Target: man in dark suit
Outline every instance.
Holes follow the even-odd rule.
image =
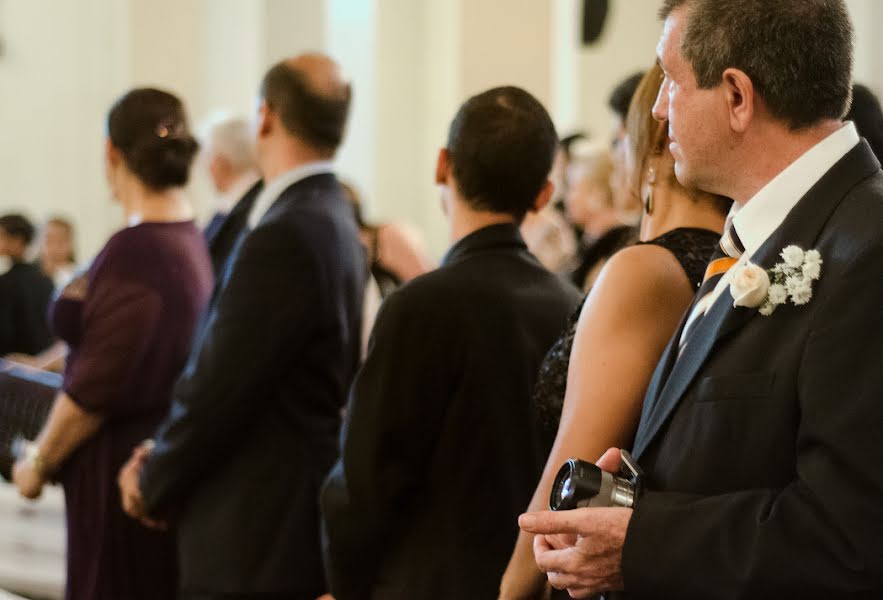
[[[500,578],[517,535],[516,516],[529,502],[543,463],[542,451],[534,435],[530,396],[541,361],[579,301],[577,289],[545,270],[528,250],[517,229],[526,212],[543,208],[554,190],[547,178],[557,144],[554,127],[543,106],[523,89],[494,88],[465,102],[451,124],[447,147],[440,152],[436,174],[449,224],[452,245],[439,269],[414,280],[386,300],[377,318],[365,363],[354,382],[342,442],[342,455],[322,490],[326,561],[335,600],[374,599],[483,599],[496,597]]]
[[[36,266],[25,261],[26,250],[32,241],[35,233],[33,225],[23,215],[11,214],[0,217],[0,257],[4,257],[11,263],[7,272],[0,274],[0,356],[12,353],[37,354],[43,351],[53,342],[47,321],[47,307],[53,292],[53,281]]]
[[[336,443],[346,391],[357,366],[365,265],[351,209],[329,163],[342,139],[350,98],[350,86],[342,80],[337,65],[325,56],[312,54],[281,62],[268,71],[262,84],[257,131],[257,155],[266,186],[256,199],[246,224],[252,231],[238,244],[175,392],[171,413],[158,431],[152,451],[139,450],[119,476],[124,503],[130,515],[158,517],[177,514],[182,598],[314,600],[326,591],[319,543],[318,489],[337,456]]]
[[[852,123],[842,123],[851,88],[852,29],[843,0],[667,0],[663,9],[665,27],[657,52],[666,75],[653,114],[668,122],[676,174],[682,183],[735,199],[720,253],[684,322],[659,363],[647,393],[633,453],[646,472],[647,491],[633,509],[605,508],[525,515],[521,525],[537,534],[581,534],[581,540],[539,535],[537,561],[553,583],[579,598],[604,589],[624,589],[628,598],[728,599],[735,598],[883,598],[883,445],[879,442],[883,415],[883,284],[883,173],[865,141],[860,140]],[[615,451],[601,461],[609,471],[618,468]]]
[[[251,127],[245,119],[224,115],[207,124],[202,141],[201,162],[205,164],[217,194],[216,211],[207,225],[204,232],[216,280],[223,276],[223,268],[245,226],[255,199],[263,188],[258,171]]]

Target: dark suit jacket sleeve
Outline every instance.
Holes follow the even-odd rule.
[[[258,396],[265,380],[286,367],[279,358],[298,355],[297,345],[306,343],[307,331],[317,309],[320,279],[306,252],[299,251],[290,231],[276,223],[255,229],[244,241],[229,278],[208,318],[203,337],[194,349],[175,390],[171,412],[157,432],[155,448],[142,474],[141,483],[146,505],[152,513],[160,512],[186,495],[198,481],[234,451],[243,431],[259,418],[269,399]]]
[[[624,581],[629,597],[668,597],[713,599],[758,597],[799,598],[870,597],[883,586],[883,553],[880,548],[883,531],[883,446],[880,439],[883,420],[883,372],[879,359],[883,354],[883,287],[878,283],[883,252],[879,247],[852,262],[842,279],[829,286],[830,294],[812,300],[820,303],[803,351],[796,393],[802,410],[796,437],[797,467],[793,481],[782,489],[760,489],[709,497],[650,492],[639,502],[628,529],[623,556]],[[761,469],[764,465],[726,464],[720,470]]]
[[[376,579],[377,570],[400,531],[399,525],[408,522],[408,513],[421,485],[442,426],[447,400],[455,383],[450,378],[452,358],[457,355],[454,328],[433,313],[432,306],[445,305],[444,299],[436,298],[431,303],[416,297],[406,287],[386,300],[380,311],[374,328],[367,358],[352,387],[348,414],[342,438],[342,456],[328,477],[322,492],[326,568],[333,594],[337,600],[365,598]]]

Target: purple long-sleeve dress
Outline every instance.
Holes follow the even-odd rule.
[[[69,457],[59,473],[66,497],[68,535],[66,600],[170,600],[176,597],[177,579],[174,533],[149,530],[122,513],[116,476],[136,445],[150,437],[169,407],[173,386],[186,361],[196,323],[210,295],[212,283],[211,265],[202,235],[192,222],[170,223],[145,223],[123,230],[112,237],[83,277],[74,281],[53,304],[50,314],[55,333],[69,344],[70,350],[64,378],[64,390],[82,409],[105,416],[104,426]]]

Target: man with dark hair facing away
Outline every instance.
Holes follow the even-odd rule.
[[[177,516],[182,598],[189,600],[314,600],[326,592],[319,539],[318,489],[336,458],[341,409],[359,358],[361,311],[365,273],[364,260],[351,208],[330,163],[343,137],[351,91],[331,58],[309,53],[279,63],[266,72],[260,92],[256,131],[257,160],[265,185],[256,197],[246,223],[248,231],[234,249],[195,338],[193,351],[175,390],[170,414],[157,432],[153,445],[139,449],[119,476],[123,502],[130,515],[147,519]]]
[[[652,114],[668,128],[677,179],[684,185],[734,199],[723,238],[688,313],[660,359],[648,388],[631,454],[645,471],[644,490],[633,507],[600,507],[523,515],[520,525],[536,535],[534,547],[537,563],[553,585],[580,599],[608,590],[623,590],[628,599],[730,600],[735,599],[870,599],[883,597],[883,470],[882,466],[883,318],[883,174],[877,159],[851,122],[843,123],[852,87],[853,31],[845,0],[665,0],[662,12],[665,25],[656,51],[665,76]],[[597,463],[608,472],[619,470],[620,452],[612,448]]]
[[[18,213],[0,217],[0,255],[9,261],[9,269],[0,275],[0,357],[11,353],[38,354],[47,348],[52,341],[47,321],[47,307],[53,292],[53,282],[36,266],[25,261],[25,254],[34,237],[35,229],[28,219]]]
[[[342,455],[322,491],[326,562],[335,600],[378,599],[462,600],[496,598],[500,578],[517,535],[516,517],[529,500],[542,466],[543,454],[536,438],[530,396],[541,360],[580,300],[577,290],[547,271],[528,251],[517,229],[526,212],[540,210],[549,200],[553,189],[547,178],[557,143],[554,127],[544,107],[526,91],[502,86],[472,97],[462,106],[451,124],[446,148],[439,152],[436,172],[452,244],[439,269],[413,280],[387,299],[378,314],[365,364],[354,382],[342,440]]]

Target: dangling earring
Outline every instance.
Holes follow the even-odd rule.
[[[654,209],[653,192],[655,181],[655,168],[650,167],[648,171],[648,178],[649,190],[644,202],[644,211],[647,215],[651,215]]]

